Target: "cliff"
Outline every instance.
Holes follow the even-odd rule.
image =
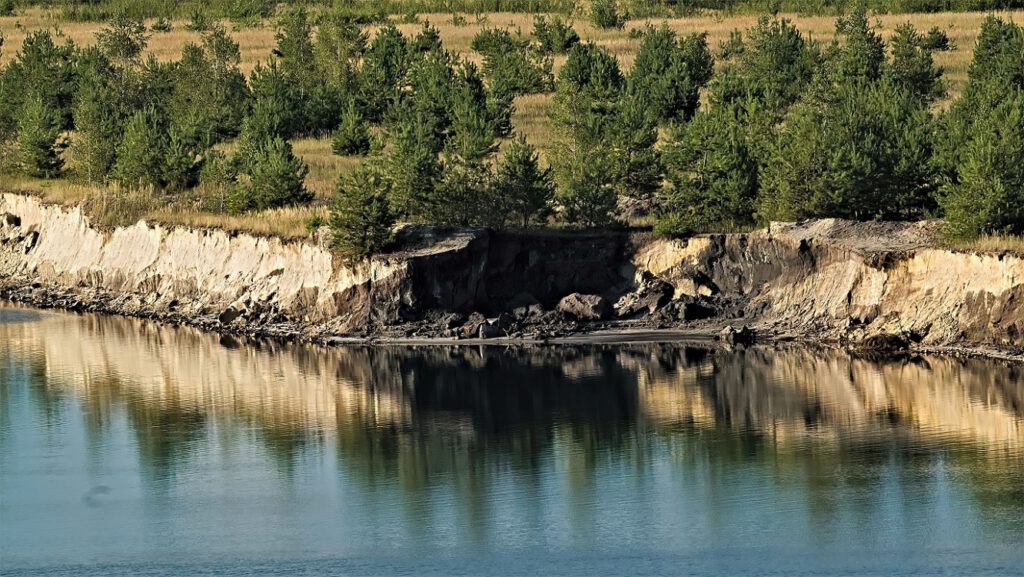
[[[220,231],[168,227],[144,222],[110,231],[94,229],[79,209],[45,205],[30,196],[0,194],[0,294],[39,305],[148,317],[224,331],[300,337],[304,339],[499,336],[526,338],[611,328],[700,329],[707,333],[725,325],[750,325],[767,334],[856,342],[881,334],[894,335],[923,347],[987,347],[1018,354],[1024,342],[1024,260],[1015,255],[951,251],[936,245],[937,223],[854,223],[829,219],[796,224],[779,223],[747,234],[707,235],[683,240],[653,239],[617,234],[454,232],[442,234],[427,228],[407,227],[401,251],[359,263],[348,263],[314,241],[288,241]]]

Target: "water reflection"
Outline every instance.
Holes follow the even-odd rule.
[[[89,476],[98,483],[111,472],[107,456],[123,437],[131,447],[146,513],[171,525],[183,504],[182,491],[269,469],[280,506],[301,509],[312,479],[334,478],[339,487],[314,489],[358,513],[350,530],[399,547],[491,547],[513,543],[567,547],[613,539],[618,546],[647,546],[644,533],[687,534],[688,548],[778,539],[837,544],[857,533],[869,544],[893,539],[945,544],[962,543],[966,529],[977,539],[1012,545],[1024,545],[1024,382],[1020,367],[987,361],[940,358],[888,361],[860,359],[832,350],[750,348],[734,352],[663,344],[604,347],[481,348],[477,347],[323,348],[213,336],[192,330],[104,317],[6,310],[0,318],[0,485],[8,497],[26,489],[12,481],[28,445],[16,441],[15,427],[38,427],[43,452],[62,453],[70,435],[81,438]],[[118,496],[88,493],[99,502]],[[320,521],[339,530],[339,518]]]

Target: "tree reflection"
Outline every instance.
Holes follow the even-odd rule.
[[[855,358],[841,351],[782,346],[726,350],[663,344],[500,348],[455,346],[323,348],[217,336],[118,319],[54,315],[36,323],[0,326],[0,354],[29,371],[20,377],[4,367],[0,379],[25,381],[34,406],[47,424],[57,421],[72,392],[80,402],[89,438],[102,438],[113,413],[123,410],[135,438],[145,482],[168,488],[201,444],[214,442],[232,445],[254,438],[284,479],[292,479],[306,457],[330,446],[343,474],[369,493],[396,487],[403,493],[408,519],[429,518],[432,491],[452,485],[460,496],[455,506],[476,535],[488,533],[496,487],[511,481],[529,491],[540,492],[542,470],[559,472],[574,520],[584,526],[593,510],[598,474],[611,469],[629,470],[641,484],[658,461],[667,459],[679,476],[706,476],[709,502],[724,508],[733,497],[728,481],[739,467],[803,495],[809,516],[826,531],[840,510],[850,511],[868,527],[886,506],[876,498],[882,492],[916,492],[923,507],[946,480],[935,478],[935,463],[952,463],[984,516],[1010,531],[1024,519],[1024,376],[1020,367],[990,361],[937,358],[886,360]]]

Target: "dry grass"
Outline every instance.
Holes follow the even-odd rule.
[[[304,221],[322,208],[333,192],[337,179],[360,161],[356,157],[337,157],[331,152],[329,138],[295,140],[294,151],[311,167],[306,186],[316,194],[318,208],[292,209],[239,217],[203,212],[188,205],[152,210],[142,201],[124,202],[133,208],[124,215],[114,215],[115,220],[139,211],[152,220],[196,226],[212,226],[293,237],[306,235]],[[937,105],[944,108],[962,90],[980,26],[987,13],[954,13],[880,15],[873,17],[884,35],[889,36],[897,25],[910,21],[922,32],[934,26],[945,30],[957,49],[936,55],[936,63],[945,68],[949,96]],[[744,30],[756,24],[757,15],[724,16],[713,13],[705,15],[665,20],[637,20],[628,22],[623,30],[598,30],[585,21],[576,21],[575,26],[583,39],[597,42],[619,57],[626,69],[631,65],[641,41],[628,37],[630,29],[663,22],[678,33],[705,32],[714,52],[733,30]],[[0,17],[0,31],[4,35],[6,49],[0,57],[0,63],[11,60],[28,32],[41,29],[58,29],[77,44],[90,45],[102,24],[60,21],[58,12],[34,7],[13,17]],[[529,14],[493,13],[478,17],[467,15],[465,25],[454,25],[450,14],[423,14],[419,18],[436,26],[449,49],[477,62],[480,58],[470,50],[471,39],[481,30],[488,27],[519,29],[528,34],[532,29],[534,16]],[[548,118],[552,95],[531,95],[517,98],[513,126],[544,154],[549,148],[553,136]],[[37,181],[12,182],[7,178],[4,188],[35,190],[51,201],[64,203],[87,202],[112,198],[112,192],[63,181],[48,183]],[[268,58],[275,43],[273,24],[265,21],[262,26],[238,29],[225,24],[242,49],[242,70],[248,73],[259,62]],[[200,34],[185,30],[185,21],[176,20],[172,32],[152,34],[148,51],[161,60],[172,60],[178,57],[184,44],[200,41]],[[785,15],[811,38],[827,43],[834,37],[834,18]],[[1024,11],[996,13],[1001,17],[1019,22],[1024,21]],[[416,34],[422,24],[399,24],[405,34]],[[978,242],[998,246],[1007,240],[999,237]],[[564,61],[564,56],[555,59],[556,71]]]
[[[991,253],[996,253],[1001,254],[1008,253],[1020,256],[1024,256],[1024,237],[1011,235],[986,235],[971,241],[959,241],[950,243],[950,248],[957,250],[962,250],[970,252]]]
[[[238,215],[207,210],[202,207],[217,206],[219,199],[199,197],[205,192],[200,189],[180,197],[158,195],[150,191],[127,191],[112,187],[104,187],[63,180],[41,180],[6,174],[0,177],[0,191],[27,193],[37,196],[45,202],[69,206],[81,206],[94,225],[101,227],[126,226],[142,220],[149,222],[198,228],[218,228],[224,230],[293,239],[310,237],[307,224],[314,216],[327,217],[327,207],[321,203],[311,206],[282,208]]]
[[[95,34],[104,26],[100,22],[69,22],[60,18],[60,11],[41,8],[29,8],[13,16],[0,17],[0,31],[3,35],[5,49],[0,58],[0,63],[4,63],[13,58],[27,34],[39,30],[55,30],[78,45],[88,46],[95,42]],[[242,69],[247,75],[257,63],[268,58],[276,44],[273,27],[268,21],[263,26],[240,28],[226,21],[222,23],[240,46]],[[171,32],[150,34],[148,52],[161,61],[171,61],[179,58],[183,47],[189,43],[201,43],[201,33],[185,30],[186,20],[175,20]],[[145,23],[151,26],[155,20],[149,20]]]

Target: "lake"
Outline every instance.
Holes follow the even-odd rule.
[[[0,307],[0,574],[13,575],[1024,575],[1024,367],[992,361],[930,357],[860,359],[838,349],[778,345],[725,350],[698,344],[503,347],[449,346],[327,348],[214,335],[134,320]]]

